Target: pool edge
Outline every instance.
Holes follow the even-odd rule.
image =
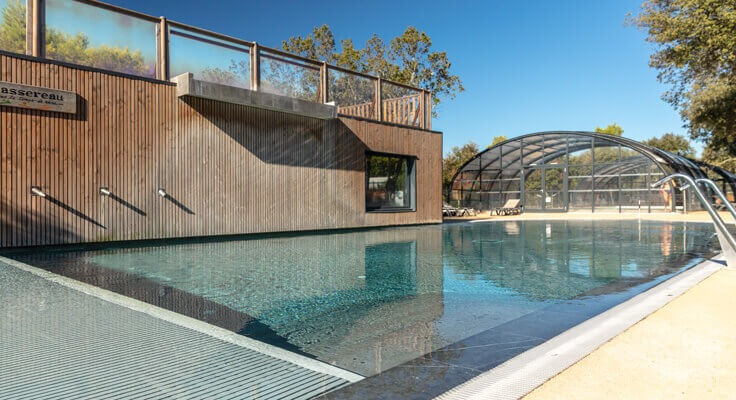
[[[614,307],[580,324],[472,379],[434,398],[443,400],[454,399],[519,399],[580,360],[613,338],[664,306],[722,268],[720,261],[722,254],[702,262],[682,272]]]

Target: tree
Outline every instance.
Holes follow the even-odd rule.
[[[220,68],[215,67],[213,68],[207,68],[201,71],[200,77],[198,78],[208,82],[216,83],[225,85],[236,86],[239,79],[237,73],[233,72],[231,67],[227,70]]]
[[[315,28],[307,37],[295,36],[290,38],[282,43],[282,49],[315,60],[322,60],[335,65],[360,72],[375,75],[390,80],[428,90],[433,94],[433,113],[436,117],[438,106],[445,100],[452,99],[465,89],[459,77],[451,73],[451,64],[445,52],[433,50],[431,38],[424,32],[410,26],[400,35],[392,39],[388,47],[381,38],[375,34],[368,39],[362,49],[357,49],[351,38],[340,40],[340,49],[328,25],[323,25]]]
[[[703,152],[702,161],[720,167],[724,169],[732,172],[736,172],[736,156],[731,155],[724,149],[715,150],[710,147],[706,147]]]
[[[448,192],[451,187],[453,177],[460,167],[473,157],[479,153],[479,146],[472,141],[460,147],[456,146],[451,149],[451,151],[446,154],[443,160],[443,169],[442,173],[443,189],[443,196]]]
[[[137,75],[152,76],[153,72],[145,64],[142,54],[139,49],[133,51],[126,47],[122,49],[103,45],[97,48],[90,46],[89,37],[81,32],[74,35],[62,32],[55,28],[47,28],[46,33],[46,56],[52,59]],[[24,3],[19,0],[7,2],[0,13],[0,49],[17,53],[25,53],[25,33],[26,27],[25,20],[26,8]]]
[[[689,140],[684,136],[671,133],[667,133],[658,138],[656,137],[643,141],[644,144],[678,155],[686,157],[691,157],[695,155],[695,150],[691,145]]]
[[[494,137],[492,143],[490,147],[494,146],[500,143],[504,142],[508,140],[505,136],[501,135]]]
[[[594,132],[598,133],[615,135],[616,136],[622,136],[623,132],[624,132],[623,128],[622,128],[614,122],[613,124],[610,124],[605,128],[596,127],[594,131]]]
[[[0,15],[0,49],[11,52],[18,53],[25,53],[25,48],[26,31],[25,16],[26,10],[24,2],[20,0],[10,1],[7,2]]]
[[[595,155],[595,162],[598,163],[615,162],[619,160],[619,152],[617,147],[600,147],[596,144]],[[604,128],[596,127],[594,131],[595,133],[612,135],[621,137],[624,131],[622,127],[615,123],[610,124]],[[593,156],[592,151],[585,151],[587,152],[579,153],[575,156],[570,156],[570,164],[578,164],[592,162]]]
[[[658,80],[671,86],[662,98],[678,109],[692,139],[703,141],[713,154],[725,151],[728,157],[736,156],[736,50],[736,3],[732,0],[649,0],[644,3],[639,14],[628,18],[628,22],[648,34],[647,41],[655,45],[655,50],[650,59],[650,66],[659,70]]]

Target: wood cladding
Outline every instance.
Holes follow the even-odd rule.
[[[442,134],[349,118],[323,120],[197,98],[177,98],[174,85],[8,55],[0,55],[0,80],[78,93],[77,115],[0,107],[0,247],[7,247],[213,235],[310,230],[441,222],[441,190]],[[417,156],[417,212],[365,213],[365,154],[367,150]],[[40,186],[47,198],[30,196],[30,186]],[[99,187],[108,187],[112,196],[100,196]],[[156,192],[162,187],[169,195],[163,199]]]

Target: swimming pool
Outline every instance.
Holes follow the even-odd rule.
[[[608,221],[507,221],[415,226],[312,234],[279,235],[75,249],[68,248],[7,252],[8,257],[154,304],[317,359],[371,378],[330,394],[334,397],[360,397],[362,393],[385,398],[412,393],[431,397],[481,373],[587,319],[639,293],[712,254],[717,245],[711,224],[676,222]]]

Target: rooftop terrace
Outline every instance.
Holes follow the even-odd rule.
[[[9,29],[0,34],[0,50],[151,79],[166,80],[185,73],[193,73],[194,79],[325,104],[334,104],[341,115],[427,129],[431,129],[431,93],[425,90],[336,66],[204,29],[92,0],[27,0],[25,7],[13,0],[0,0],[0,6],[23,21],[23,26],[16,26],[16,32],[25,28],[25,38],[20,34],[11,35]]]

